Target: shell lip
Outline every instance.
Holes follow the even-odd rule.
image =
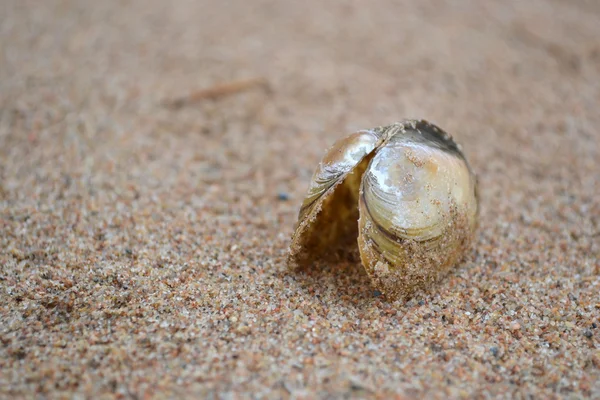
[[[296,231],[304,222],[313,218],[319,213],[320,207],[317,206],[324,199],[331,195],[337,186],[343,183],[347,176],[361,163],[363,159],[371,154],[379,148],[386,138],[382,134],[383,132],[377,128],[372,129],[362,129],[355,132],[348,137],[340,139],[329,148],[312,177],[313,181],[309,187],[310,201],[302,204],[298,213],[298,219],[295,228]],[[325,161],[325,158],[335,150],[339,146],[351,137],[357,138],[362,137],[358,142],[350,143],[357,146],[355,150],[364,151],[359,157],[354,159],[350,158],[342,161],[338,160]],[[316,175],[318,170],[327,171],[326,180],[319,182],[323,185],[318,192],[310,193],[313,184],[317,178],[324,178]],[[361,144],[361,140],[365,140],[365,136],[369,138]]]
[[[314,198],[309,203],[305,204],[302,205],[300,209],[298,214],[299,220],[300,220],[305,211],[311,208],[319,199],[323,198],[323,196],[327,196],[328,192],[337,186],[337,184],[341,183],[342,182],[337,182],[340,177],[336,177],[338,178],[333,179],[331,183],[318,193],[318,196],[314,196]]]

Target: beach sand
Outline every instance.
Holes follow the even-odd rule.
[[[159,398],[528,398],[600,398],[600,3],[594,0],[500,1],[232,1],[150,0],[109,1],[5,0],[0,8],[0,397]],[[481,197],[480,226],[472,251],[442,282],[407,302],[390,302],[376,294],[357,258],[320,262],[302,272],[288,270],[285,260],[297,213],[315,165],[334,141],[356,130],[388,124],[406,118],[426,118],[454,135],[479,177]]]

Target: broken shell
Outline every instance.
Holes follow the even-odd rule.
[[[362,262],[374,286],[391,299],[410,297],[418,289],[426,288],[437,280],[461,259],[469,247],[475,231],[478,209],[476,179],[460,149],[449,135],[434,125],[422,120],[407,120],[391,125],[355,133],[337,142],[326,154],[315,171],[307,194],[302,205],[290,247],[289,263],[303,267],[338,246],[357,242]]]

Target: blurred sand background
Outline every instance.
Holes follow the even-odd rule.
[[[1,0],[0,9],[0,397],[163,398],[171,397],[214,398],[459,398],[600,398],[600,3],[594,0],[499,1],[315,1]],[[386,124],[404,118],[426,118],[454,134],[480,178],[482,201],[481,226],[472,254],[439,285],[407,302],[390,303],[376,296],[358,262],[322,263],[303,273],[287,271],[285,257],[298,209],[315,165],[333,141],[354,130]],[[267,82],[229,93],[220,85],[250,80]],[[184,97],[177,108],[164,104]],[[212,87],[213,96],[197,92]],[[196,92],[197,102],[184,100]]]

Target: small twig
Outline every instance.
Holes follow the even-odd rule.
[[[176,109],[205,100],[214,100],[252,89],[256,87],[262,87],[268,90],[268,84],[264,78],[255,78],[242,81],[232,82],[220,84],[208,88],[195,91],[186,96],[170,100],[166,100],[164,103],[165,106]]]

